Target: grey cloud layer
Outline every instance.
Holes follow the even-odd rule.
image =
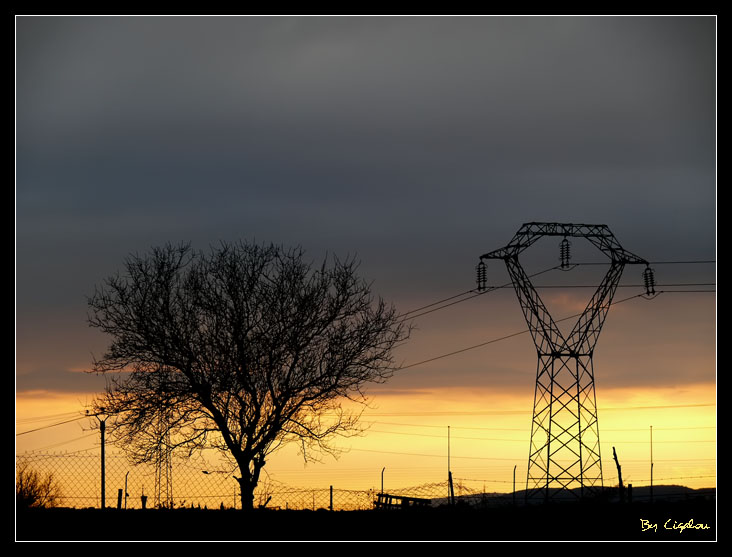
[[[656,259],[714,257],[715,233],[715,19],[707,18],[81,18],[18,18],[17,23],[17,311],[76,307],[97,281],[117,268],[124,254],[168,241],[192,240],[198,248],[221,239],[251,238],[302,245],[310,251],[359,252],[371,277],[396,296],[418,288],[433,299],[462,288],[477,255],[508,240],[523,221],[538,220],[602,222],[610,226],[628,249]]]

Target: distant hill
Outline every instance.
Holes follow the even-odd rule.
[[[644,502],[657,501],[669,502],[686,501],[694,499],[713,499],[716,495],[716,488],[695,489],[680,485],[659,485],[653,487],[652,496],[650,486],[632,486],[632,502]],[[497,493],[493,492],[465,495],[456,495],[455,499],[456,503],[480,507],[492,507],[513,504],[514,501],[521,506],[525,503],[526,490],[520,490],[515,493],[515,498],[513,493]],[[561,493],[556,489],[550,490],[550,500],[557,502],[565,502],[578,501],[580,497],[580,488]],[[606,487],[602,496],[596,497],[612,503],[619,501],[618,487]],[[432,499],[432,507],[449,504],[447,497],[443,498]],[[528,502],[533,503],[544,503],[544,497],[536,495]],[[628,497],[627,485],[626,487],[626,501]]]

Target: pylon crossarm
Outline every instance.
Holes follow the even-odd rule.
[[[613,263],[628,264],[640,264],[649,265],[648,261],[622,248],[613,235],[608,231],[608,235],[594,236],[590,236],[586,237],[588,241],[600,249]]]
[[[511,257],[516,257],[543,236],[576,237],[586,238],[612,260],[630,264],[649,264],[646,260],[635,255],[623,248],[606,225],[530,222],[523,225],[508,244],[504,247],[482,255],[480,259],[505,259]]]

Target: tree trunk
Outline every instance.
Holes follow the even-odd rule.
[[[241,478],[237,478],[240,486],[241,502],[243,510],[252,510],[255,508],[254,501],[254,491],[258,484],[260,473],[264,462],[255,458],[251,463],[251,469],[249,462],[244,463],[240,462],[239,466],[241,474]]]
[[[243,478],[238,479],[240,486],[241,504],[243,510],[254,510],[254,490],[256,487],[256,483],[250,480],[252,478],[241,477]]]

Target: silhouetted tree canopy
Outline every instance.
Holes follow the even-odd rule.
[[[370,285],[358,276],[356,261],[326,260],[318,268],[305,261],[302,250],[242,243],[224,244],[205,253],[193,251],[188,245],[159,247],[146,256],[129,256],[121,273],[106,280],[89,299],[89,324],[113,337],[107,352],[94,363],[93,372],[113,373],[106,392],[94,404],[114,416],[113,437],[139,462],[154,460],[163,448],[180,447],[191,451],[214,446],[234,459],[239,469],[243,508],[252,508],[254,491],[267,456],[285,443],[295,441],[305,454],[331,452],[333,435],[354,432],[358,415],[342,409],[344,400],[364,401],[362,387],[368,382],[382,382],[393,374],[392,350],[410,334],[393,307],[371,293]]]
[[[60,487],[54,475],[50,472],[44,474],[34,469],[26,462],[21,461],[16,467],[16,508],[20,510],[30,508],[40,508],[55,507],[59,504],[61,497],[61,492]]]

